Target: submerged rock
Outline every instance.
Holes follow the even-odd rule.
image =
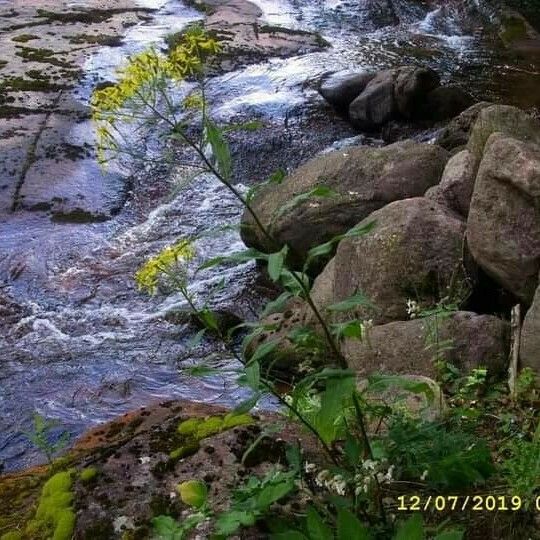
[[[448,158],[448,153],[436,145],[422,144],[411,141],[403,141],[383,148],[353,147],[319,156],[307,162],[278,185],[270,185],[257,192],[252,203],[253,208],[279,246],[286,244],[293,248],[296,264],[302,262],[309,249],[345,232],[374,211],[394,201],[423,195],[428,188],[438,183]],[[276,250],[256,227],[250,214],[245,212],[242,222],[242,238],[247,245],[268,252]],[[322,185],[332,188],[336,195],[324,197],[307,197],[294,203],[295,198]]]

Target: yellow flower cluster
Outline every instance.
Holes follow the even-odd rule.
[[[180,81],[201,71],[204,63],[208,56],[218,53],[220,49],[218,42],[199,26],[194,26],[185,32],[180,41],[168,55],[162,54],[151,48],[131,57],[126,66],[119,70],[117,83],[94,91],[91,98],[92,118],[97,125],[98,153],[103,156],[105,149],[116,149],[111,143],[114,139],[111,130],[119,119],[125,119],[118,114],[125,108],[126,117],[148,104],[154,104],[157,91],[162,91],[168,80]]]
[[[195,256],[195,250],[192,244],[189,240],[183,240],[175,244],[167,247],[155,256],[147,261],[136,273],[135,278],[139,290],[145,291],[149,294],[155,294],[159,284],[159,279],[162,274],[174,274],[178,277],[182,273],[181,264],[191,261]]]

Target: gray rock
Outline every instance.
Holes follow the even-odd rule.
[[[438,136],[436,142],[445,149],[451,150],[463,147],[468,143],[471,130],[478,116],[483,109],[491,106],[492,104],[488,102],[479,102],[464,111],[450,122],[441,132]]]
[[[325,74],[321,79],[318,90],[321,95],[325,98],[327,102],[340,111],[347,111],[349,106],[356,97],[358,97],[370,81],[374,78],[375,74],[366,72],[355,73],[348,71],[341,71]]]
[[[465,224],[443,207],[424,198],[420,197],[394,202],[371,214],[362,223],[375,222],[375,228],[365,236],[344,239],[340,243],[334,258],[316,279],[312,291],[314,301],[323,310],[331,304],[342,301],[361,291],[368,297],[376,308],[372,309],[361,307],[346,315],[372,320],[377,324],[407,319],[407,299],[418,300],[422,306],[431,306],[447,295],[460,290],[468,285],[468,281],[475,281],[472,269],[469,275],[465,275],[462,258]]]
[[[427,95],[440,84],[440,79],[436,72],[428,68],[420,68],[412,66],[406,66],[380,72],[369,82],[364,90],[351,104],[349,108],[350,118],[354,125],[360,129],[374,129],[397,117],[403,117],[410,119],[419,117],[424,106]]]
[[[460,114],[474,104],[474,100],[471,95],[458,86],[454,85],[449,85],[445,86],[440,86],[436,88],[428,94],[426,103],[422,113],[423,117],[432,121],[440,121],[453,118]]]
[[[446,165],[441,181],[439,185],[429,189],[426,193],[427,198],[447,207],[463,217],[467,218],[474,187],[476,168],[476,160],[468,150],[463,150],[451,158]]]
[[[496,132],[488,140],[476,180],[468,218],[467,231],[468,245],[475,260],[494,280],[527,304],[531,304],[538,281],[538,273],[540,269],[540,221],[538,211],[538,203],[540,196],[540,145],[527,143]]]
[[[364,376],[376,372],[423,375],[433,377],[437,375],[435,360],[438,353],[443,355],[444,359],[465,373],[479,367],[486,367],[491,374],[502,374],[506,368],[508,359],[510,335],[509,324],[496,317],[468,312],[456,312],[451,317],[437,320],[433,318],[394,322],[374,327],[369,330],[367,339],[363,341],[348,339],[343,342],[343,352],[351,367]],[[437,351],[437,345],[429,335],[435,328],[440,342],[445,344],[444,350]]]
[[[536,373],[540,375],[540,286],[536,291],[532,304],[525,317],[523,324],[521,338],[520,361],[522,367],[528,367],[534,369]]]
[[[540,122],[532,117],[522,110],[516,107],[501,105],[492,105],[481,110],[473,126],[467,146],[467,149],[472,152],[477,159],[481,158],[486,144],[489,138],[493,133],[500,132],[513,137],[521,141],[530,142],[540,144]]]
[[[345,232],[374,211],[393,201],[423,195],[427,189],[439,182],[448,157],[447,152],[436,145],[421,144],[410,141],[403,141],[383,148],[354,147],[319,156],[309,161],[278,185],[270,185],[260,190],[255,196],[252,203],[253,208],[278,245],[288,244],[295,251],[297,263],[301,263],[309,249]],[[268,252],[277,249],[259,231],[250,214],[245,212],[242,222],[242,237],[246,245]],[[309,192],[322,183],[336,192],[335,197],[313,197],[286,208],[297,195]]]

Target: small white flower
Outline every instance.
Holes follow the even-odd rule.
[[[420,478],[423,481],[425,481],[428,475],[428,470],[425,470],[422,474]]]
[[[172,500],[177,498],[177,493],[175,492],[170,492],[169,495],[170,499]]]
[[[293,403],[293,397],[290,395],[287,394],[283,396],[283,400],[289,405],[292,405]]]
[[[415,318],[419,315],[420,311],[419,303],[411,299],[408,299],[406,303],[406,309],[407,313],[411,319]]]
[[[319,472],[316,478],[315,479],[315,483],[320,487],[324,487],[330,477],[330,473],[328,470],[324,470],[320,472]]]
[[[152,459],[148,456],[142,456],[144,457],[139,457],[139,461],[141,465],[143,465],[148,464],[151,460]]]
[[[309,474],[315,472],[317,468],[315,464],[306,462],[304,465],[304,468],[305,472]]]

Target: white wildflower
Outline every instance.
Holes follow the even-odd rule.
[[[283,397],[283,399],[288,405],[292,405],[293,403],[293,397],[291,395],[287,394],[286,393]]]
[[[309,474],[315,472],[317,468],[315,464],[306,462],[304,465],[304,468],[305,472]]]
[[[425,470],[422,474],[420,478],[423,481],[425,481],[428,475],[428,470]]]
[[[420,307],[417,301],[410,299],[408,299],[406,303],[406,309],[407,313],[411,319],[413,319],[417,317],[420,313]]]
[[[144,457],[139,457],[139,461],[141,465],[143,465],[148,464],[151,460],[152,459],[148,456],[142,456]]]
[[[320,472],[319,472],[316,478],[315,477],[315,482],[317,486],[322,487],[326,485],[326,483],[330,477],[330,473],[328,470],[324,470]]]

